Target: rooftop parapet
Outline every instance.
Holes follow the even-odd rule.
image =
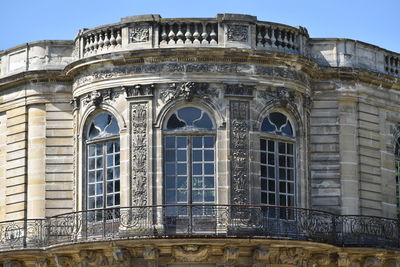
[[[297,28],[280,24],[258,21],[256,17],[247,15],[227,14],[219,14],[214,18],[162,18],[158,15],[145,15],[122,18],[120,23],[113,24],[82,31],[75,41],[75,45],[79,47],[79,59],[109,52],[150,48],[187,47],[229,47],[255,49],[284,52],[295,54],[306,55],[306,49],[305,45],[308,38],[307,30],[302,27]]]

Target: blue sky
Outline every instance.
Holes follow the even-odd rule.
[[[273,0],[203,0],[199,1],[191,0],[146,0],[79,0],[0,0],[1,13],[0,18],[0,51],[24,43],[39,40],[60,40],[73,39],[80,28],[89,28],[106,24],[118,22],[121,17],[143,14],[159,14],[163,17],[214,17],[218,13],[235,13],[250,14],[256,16],[261,20],[281,23],[293,26],[301,25],[307,28],[311,37],[318,38],[323,37],[346,38],[358,40],[369,43],[400,53],[400,0]]]

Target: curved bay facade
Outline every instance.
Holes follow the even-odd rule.
[[[0,262],[5,266],[147,266],[192,267],[250,266],[400,266],[398,212],[400,165],[400,55],[369,44],[347,39],[311,39],[305,28],[260,21],[251,15],[220,14],[211,19],[165,19],[157,15],[126,17],[118,23],[80,31],[74,41],[39,41],[0,51]]]

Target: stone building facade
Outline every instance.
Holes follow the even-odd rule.
[[[218,14],[215,18],[165,19],[157,15],[125,17],[117,23],[79,31],[74,41],[38,41],[0,51],[0,262],[5,266],[156,266],[162,267],[281,266],[348,266],[400,266],[398,213],[400,180],[400,55],[366,43],[347,39],[312,39],[305,28],[260,21],[250,15]]]

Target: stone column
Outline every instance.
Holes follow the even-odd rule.
[[[358,135],[358,115],[357,99],[353,98],[339,99],[339,122],[340,126],[339,135],[339,148],[340,154],[341,194],[342,214],[360,214],[359,201],[359,190],[360,184],[359,177]]]
[[[28,175],[27,184],[28,182],[27,191],[27,218],[29,219],[45,217],[45,196],[46,192],[45,187],[45,161],[46,153],[45,155],[46,145],[46,112],[44,104],[37,104],[29,106],[28,111]]]

